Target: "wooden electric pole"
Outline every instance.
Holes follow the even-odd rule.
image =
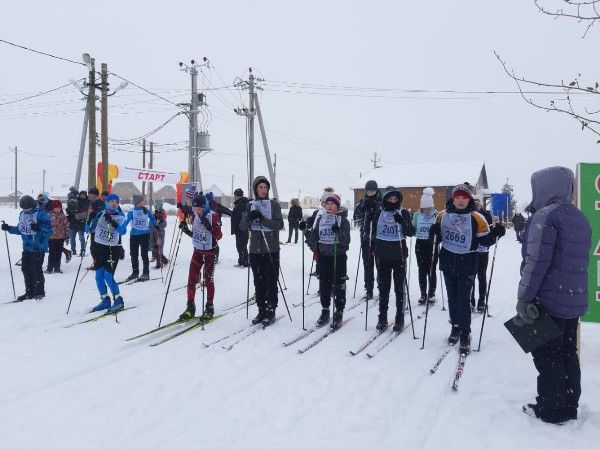
[[[102,172],[102,191],[108,191],[108,167],[109,163],[108,154],[108,72],[106,63],[102,63],[101,66],[101,150]]]
[[[146,141],[147,140],[143,139],[142,146],[142,151],[143,161],[142,168],[146,168]],[[145,195],[146,193],[146,183],[144,180],[142,183],[142,194]]]
[[[154,195],[153,186],[153,182],[148,183],[148,195],[149,199],[148,202],[148,206],[151,210],[153,206],[153,193]],[[154,142],[150,142],[150,151],[149,149],[150,156],[149,163],[149,167],[152,171],[153,167]]]
[[[89,120],[88,153],[88,188],[96,187],[96,107],[95,102],[96,98],[95,93],[95,59],[91,57],[90,62],[88,88],[88,116]]]

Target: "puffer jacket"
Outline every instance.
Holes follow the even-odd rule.
[[[348,210],[342,207],[335,216],[340,230],[337,236],[337,243],[333,244],[322,243],[320,240],[321,224],[323,217],[328,215],[330,215],[326,212],[318,216],[310,232],[311,236],[309,240],[311,250],[325,256],[330,256],[334,255],[334,246],[338,256],[339,255],[344,255],[348,251],[351,237],[350,236],[350,224],[347,218],[348,214]],[[331,229],[330,227],[324,231],[326,232]]]
[[[518,298],[530,302],[538,302],[550,315],[564,319],[571,319],[585,315],[588,303],[588,266],[591,244],[591,230],[585,215],[572,204],[574,187],[573,171],[563,167],[551,167],[532,174],[531,180],[532,190],[532,201],[527,210],[533,214],[526,223],[523,237],[521,275],[518,290]]]
[[[8,231],[10,234],[21,235],[24,252],[48,252],[48,247],[49,237],[52,233],[52,227],[50,218],[44,207],[40,206],[29,211],[22,211],[19,217],[19,221],[29,222],[27,221],[36,222],[39,226],[39,230],[29,235],[22,234],[18,226],[11,226]]]
[[[55,240],[65,240],[69,238],[69,227],[66,215],[61,211],[56,211],[52,210],[49,215],[51,220],[52,230],[52,234],[50,235],[50,239]]]

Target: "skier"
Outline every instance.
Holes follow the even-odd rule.
[[[415,231],[409,211],[401,207],[402,195],[398,189],[390,186],[386,188],[380,209],[374,213],[371,240],[373,244],[374,255],[377,261],[377,269],[379,296],[379,313],[377,329],[382,330],[386,329],[388,325],[387,316],[392,277],[393,272],[394,287],[396,299],[396,314],[393,330],[400,333],[404,328],[404,288],[406,272],[406,262],[408,255],[408,248],[406,244],[406,238],[414,235]]]
[[[255,200],[250,201],[240,223],[240,230],[245,231],[250,230],[250,236],[249,261],[253,274],[256,301],[258,308],[258,315],[252,320],[252,324],[262,323],[268,325],[274,322],[276,308],[278,304],[278,282],[280,258],[279,249],[279,232],[283,227],[283,220],[279,203],[275,199],[269,199],[270,182],[263,176],[258,176],[253,183],[253,187]]]
[[[243,214],[246,210],[248,203],[248,198],[245,197],[242,189],[238,188],[234,191],[234,206],[231,217],[231,234],[236,236],[236,247],[238,254],[238,266],[243,267],[248,267],[248,248],[247,250],[249,236],[247,231],[242,231],[240,225]]]
[[[154,217],[157,225],[150,227],[151,232],[150,236],[151,246],[153,254],[153,259],[156,263],[155,269],[159,269],[166,265],[169,261],[164,254],[164,245],[167,223],[167,214],[163,207],[163,203],[158,201],[155,204]]]
[[[516,234],[517,240],[517,241],[522,242],[522,235],[524,230],[525,224],[525,219],[521,212],[517,210],[511,220],[512,223]]]
[[[61,270],[61,262],[63,246],[66,240],[68,244],[69,226],[66,217],[62,209],[62,204],[60,200],[51,200],[50,203],[51,210],[49,215],[51,220],[52,230],[49,240],[49,254],[47,268],[45,272],[49,274],[53,273],[63,273]],[[68,257],[67,262],[71,259]]]
[[[222,238],[221,226],[217,213],[211,210],[206,197],[201,194],[195,196],[192,203],[193,214],[191,218],[192,231],[190,231],[185,219],[179,225],[182,232],[191,237],[194,249],[190,264],[187,287],[187,309],[180,315],[179,320],[188,320],[194,317],[196,311],[195,300],[196,288],[203,266],[203,285],[207,290],[207,299],[204,312],[199,319],[208,321],[214,316],[214,296],[215,292],[214,275],[217,241]]]
[[[484,313],[485,309],[485,299],[487,291],[487,270],[489,259],[489,247],[484,245],[479,245],[477,250],[478,256],[478,267],[477,271],[478,291],[479,297],[476,304],[475,299],[475,283],[474,283],[471,295],[471,306],[472,310],[476,310],[480,313]],[[492,225],[493,221],[492,217],[489,212],[484,209],[482,203],[482,197],[477,194],[474,198],[476,211],[480,213],[485,219],[488,225]]]
[[[360,223],[360,233],[361,239],[362,257],[364,268],[364,276],[365,298],[369,299],[373,299],[374,277],[374,263],[372,239],[374,222],[374,215],[379,209],[381,201],[381,194],[378,188],[377,182],[373,180],[369,180],[365,185],[365,196],[355,207],[353,219],[354,217],[355,222]]]
[[[99,191],[96,187],[92,187],[88,189],[89,209],[87,218],[86,227],[89,228],[93,219],[97,216],[100,211],[104,210],[105,204],[106,203],[99,198]],[[95,248],[96,244],[93,230],[90,234],[90,253],[93,259],[96,260]],[[96,266],[93,263],[92,267]]]
[[[437,215],[436,222],[430,227],[430,234],[437,238],[436,244],[441,241],[442,247],[439,253],[440,268],[444,275],[448,299],[450,320],[452,328],[447,343],[454,345],[460,340],[460,352],[467,355],[470,351],[471,333],[470,295],[473,287],[479,257],[476,251],[479,245],[491,246],[496,239],[504,236],[505,228],[501,223],[497,223],[491,230],[484,217],[475,210],[475,204],[469,185],[461,184],[452,189],[452,194],[446,205],[446,209]]]
[[[331,297],[333,293],[335,303],[334,312],[331,322],[331,327],[335,329],[341,325],[346,299],[347,252],[350,244],[350,224],[347,218],[347,210],[340,208],[340,196],[332,192],[325,200],[325,212],[319,215],[311,229],[311,250],[318,255],[319,265],[319,291],[322,308],[321,314],[317,321],[317,326],[323,326],[330,321],[330,313]]]
[[[124,302],[117,283],[114,278],[119,259],[119,255],[123,250],[119,243],[120,236],[126,234],[125,216],[119,207],[120,197],[115,194],[107,195],[104,209],[97,212],[90,225],[86,227],[86,231],[94,236],[96,256],[94,260],[96,284],[102,300],[91,311],[95,312],[105,310],[109,313],[116,313],[124,308]],[[108,292],[109,288],[114,298],[114,302],[111,307],[111,298]]]
[[[303,213],[302,209],[299,204],[299,200],[296,198],[291,198],[291,206],[288,213],[288,221],[289,233],[287,243],[291,243],[292,235],[294,232],[295,239],[294,243],[297,244],[298,240],[298,235],[299,223],[303,217]]]
[[[572,171],[564,167],[551,167],[531,174],[532,200],[527,209],[533,215],[527,222],[523,236],[521,274],[518,290],[517,315],[514,320],[516,324],[533,323],[543,309],[562,331],[562,335],[532,351],[534,364],[539,374],[537,380],[537,399],[535,404],[526,404],[522,410],[546,422],[559,424],[572,419],[577,419],[579,399],[581,394],[581,375],[577,345],[579,318],[585,314],[588,306],[588,267],[592,236],[590,226],[585,216],[573,205],[574,177]]]
[[[423,305],[428,301],[431,303],[435,302],[435,296],[437,281],[436,270],[437,256],[434,252],[434,246],[433,239],[429,233],[431,225],[435,222],[438,213],[435,209],[433,196],[435,192],[433,188],[427,187],[423,191],[420,201],[420,210],[415,213],[413,217],[413,225],[416,231],[415,255],[417,259],[419,284],[421,295],[418,304]]]
[[[22,210],[19,216],[19,222],[17,226],[10,226],[5,223],[2,224],[1,229],[15,235],[21,235],[23,247],[21,263],[21,269],[23,273],[25,284],[25,293],[17,298],[17,301],[22,301],[28,299],[42,299],[45,295],[45,281],[43,271],[43,262],[49,243],[49,237],[52,232],[52,228],[50,218],[43,206],[37,203],[31,196],[26,195],[20,198],[19,203]]]
[[[145,195],[133,195],[134,209],[128,212],[126,221],[123,226],[126,228],[129,223],[133,224],[130,237],[130,253],[132,268],[132,273],[124,282],[132,281],[137,278],[140,282],[149,280],[149,260],[148,256],[149,244],[149,226],[156,226],[156,220],[153,214],[149,213],[147,208]],[[139,265],[138,254],[140,250],[143,263],[143,268],[142,275],[139,277]]]

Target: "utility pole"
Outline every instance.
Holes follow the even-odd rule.
[[[15,169],[14,176],[14,201],[15,209],[19,208],[18,207],[17,187],[18,183],[18,148],[16,145],[13,150],[15,155],[14,164],[14,171]]]
[[[88,88],[88,116],[89,120],[88,145],[88,188],[96,187],[96,107],[95,103],[96,99],[95,88],[95,59],[90,57],[88,54],[84,54],[84,62],[86,62],[89,71]]]
[[[147,140],[143,139],[142,146],[142,151],[143,161],[142,168],[146,169],[146,141]],[[146,183],[144,180],[142,183],[142,194],[145,195],[146,193]]]
[[[231,178],[231,195],[233,198],[234,190],[234,175],[232,175]]]
[[[382,161],[380,160],[382,159],[378,159],[377,156],[377,152],[374,152],[374,158],[370,160],[373,162],[373,167],[374,169],[381,168],[382,166],[377,164]]]
[[[101,66],[101,150],[102,172],[102,191],[107,191],[109,183],[108,180],[109,164],[108,155],[108,77],[107,63],[102,63]]]
[[[148,206],[151,210],[153,206],[153,182],[150,182],[148,186],[148,193],[149,197]],[[151,169],[153,169],[153,161],[154,147],[154,143],[150,141],[150,151],[149,149],[150,154],[149,167]]]
[[[46,171],[44,168],[42,171],[43,176],[42,181],[42,192],[44,192],[46,191],[45,187]]]
[[[81,176],[84,154],[85,148],[85,144],[87,133],[88,122],[89,110],[87,106],[86,106],[84,114],[83,126],[81,135],[80,146],[77,165],[74,186],[79,190],[81,180]]]
[[[261,133],[262,137],[263,146],[264,150],[272,188],[273,192],[273,199],[279,199],[278,192],[275,175],[274,166],[271,161],[270,153],[267,139],[266,132],[260,107],[257,94],[254,94],[254,99]]]

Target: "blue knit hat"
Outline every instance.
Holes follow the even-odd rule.
[[[106,197],[106,201],[107,203],[111,201],[115,201],[120,202],[120,198],[117,194],[111,193]]]

